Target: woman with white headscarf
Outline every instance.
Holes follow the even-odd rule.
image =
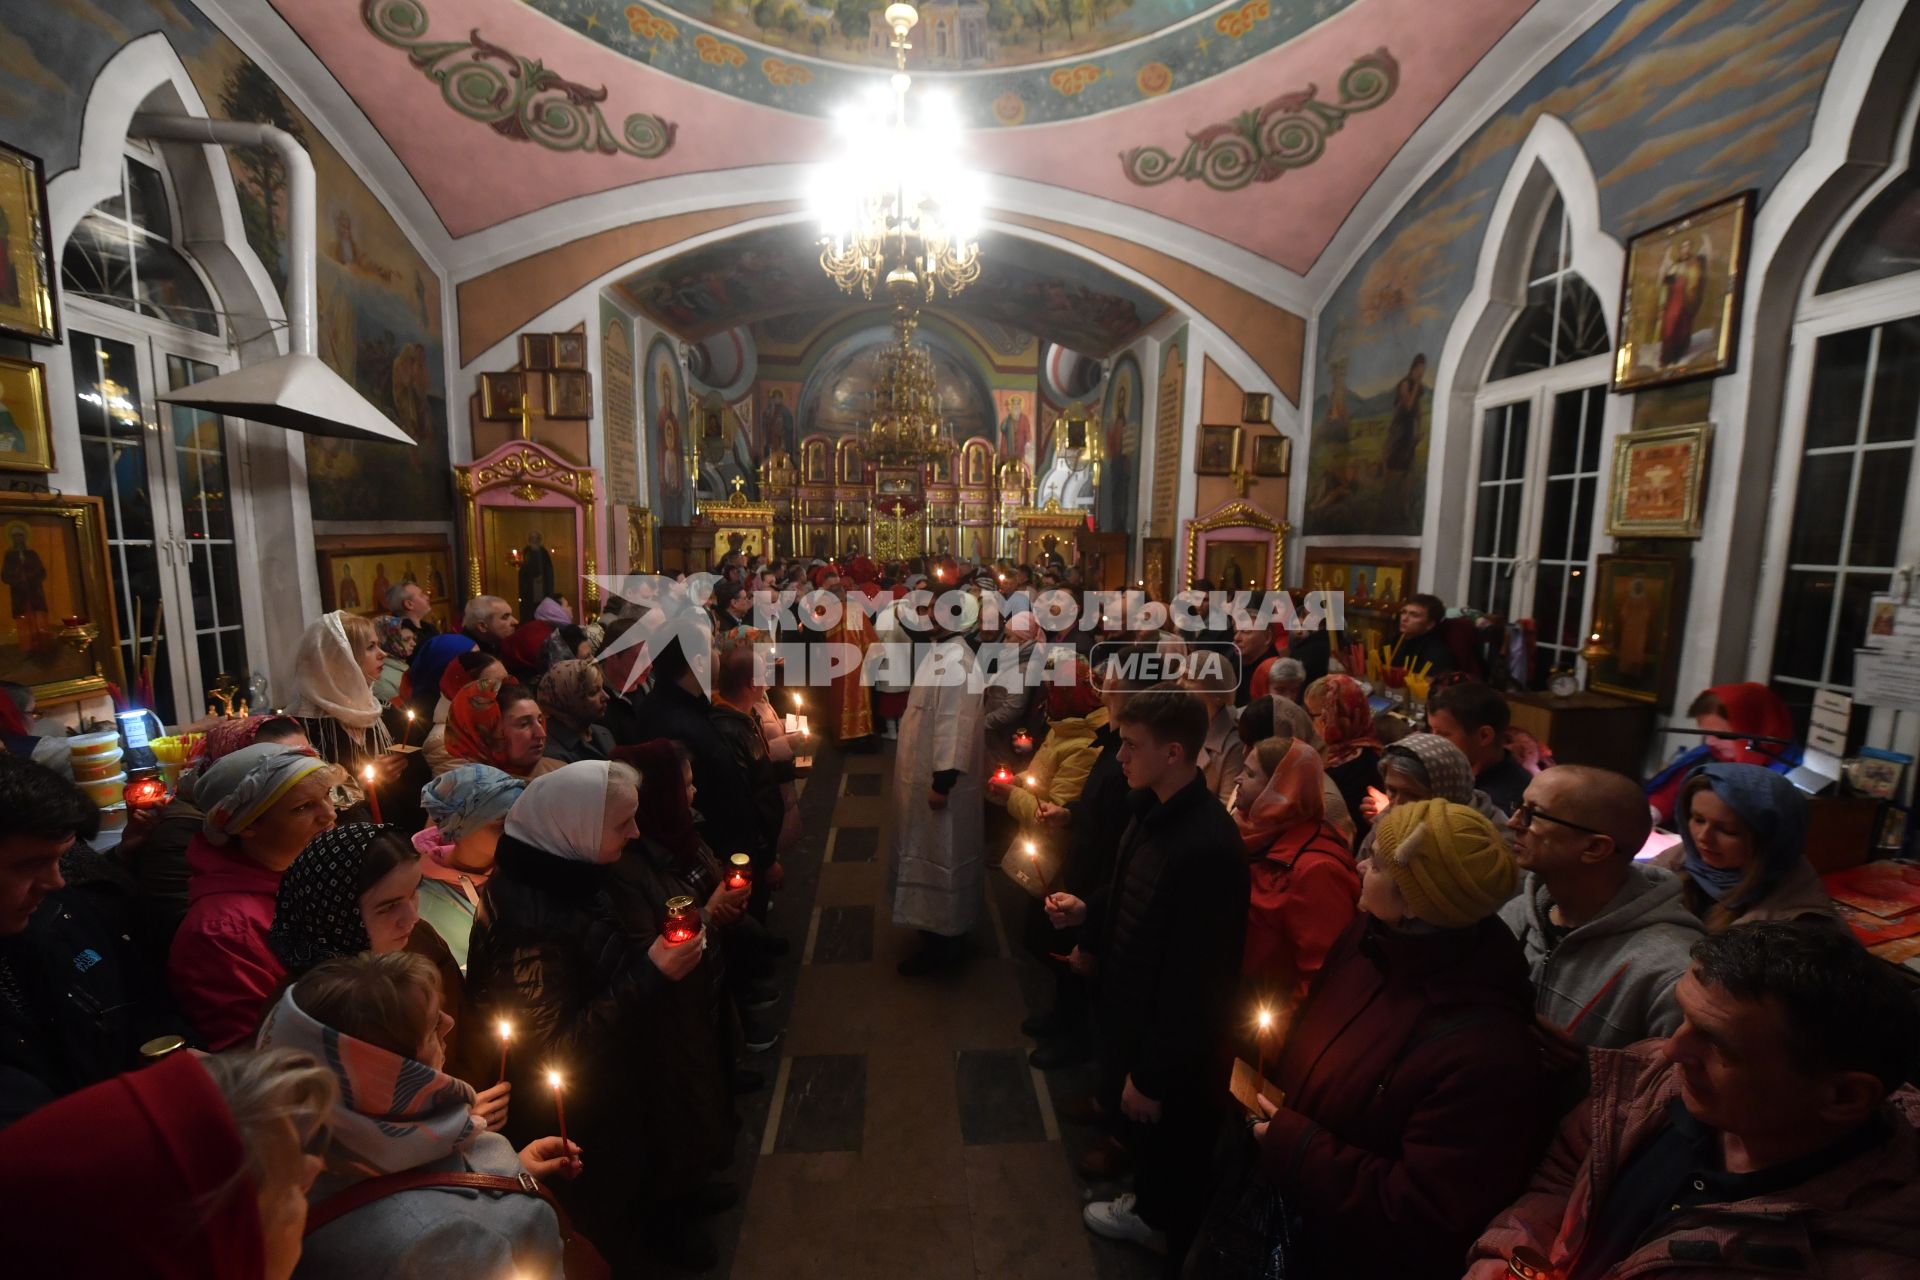
[[[365,769],[374,768],[376,786],[394,781],[404,762],[400,756],[388,754],[393,740],[382,719],[382,707],[371,687],[381,676],[386,656],[371,620],[339,610],[323,615],[305,630],[297,652],[292,697],[286,712],[301,722],[309,742],[320,756],[349,771],[347,794],[355,802],[364,798]]]
[[[473,1027],[484,1036],[503,1020],[513,1027],[508,1077],[520,1098],[551,1097],[547,1071],[560,1072],[571,1134],[590,1155],[584,1174],[561,1193],[588,1236],[608,1255],[617,1274],[641,1233],[656,1250],[672,1241],[672,1223],[634,1223],[630,1188],[643,1177],[651,1150],[629,1092],[639,1055],[657,1051],[639,1033],[649,1001],[668,984],[682,980],[702,962],[707,934],[674,946],[661,937],[643,946],[622,926],[609,898],[609,869],[637,833],[638,775],[624,764],[589,761],[570,764],[531,781],[510,809],[469,942],[467,980]],[[506,1134],[517,1146],[541,1136],[549,1115],[544,1107],[515,1107]]]

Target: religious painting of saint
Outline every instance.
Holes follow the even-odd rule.
[[[0,357],[0,470],[51,472],[53,466],[50,421],[45,379],[45,366],[38,363]]]
[[[50,267],[46,195],[42,164],[39,158],[0,144],[0,335],[35,342],[59,341],[58,311],[55,305],[56,274]]]
[[[442,535],[325,535],[315,539],[323,610],[342,610],[370,618],[386,613],[388,590],[409,583],[419,586],[431,603],[427,619],[443,630],[457,629],[459,601],[450,594],[449,584],[455,581],[451,547]]]
[[[1733,372],[1736,363],[1739,319],[1755,193],[1749,190],[1634,236],[1629,242],[1622,292],[1620,340],[1612,390],[1622,392]]]
[[[663,525],[675,526],[687,524],[691,513],[688,503],[688,441],[685,434],[686,401],[680,365],[671,345],[665,337],[656,337],[646,350],[645,371],[646,432],[651,436],[651,449],[644,451],[651,461],[650,476],[653,509]]]
[[[1239,428],[1231,425],[1203,425],[1199,428],[1198,447],[1194,470],[1197,475],[1219,476],[1231,474],[1238,466]]]
[[[111,664],[117,647],[113,600],[109,590],[101,499],[26,493],[0,494],[0,596],[6,607],[0,615],[0,679],[33,687],[41,703],[106,689],[101,663]],[[72,617],[99,628],[94,644],[77,649],[60,634]]]
[[[1712,424],[1701,423],[1625,433],[1616,440],[1607,532],[1613,537],[1700,537]]]
[[[782,452],[792,455],[794,448],[794,417],[791,407],[787,404],[785,388],[775,387],[768,391],[765,403],[758,418],[753,449],[753,460],[756,464]]]
[[[1271,552],[1271,542],[1263,541],[1214,539],[1207,542],[1203,560],[1203,575],[1218,591],[1227,592],[1262,590],[1269,586],[1268,557]]]
[[[1026,410],[1026,397],[1015,392],[1004,396],[1004,408],[998,425],[997,440],[998,455],[1002,461],[1014,460],[1030,461],[1028,456],[1032,443],[1032,421]]]
[[[1604,654],[1587,668],[1589,689],[1643,702],[1666,705],[1671,699],[1678,672],[1678,642],[1686,592],[1686,556],[1603,555],[1597,556],[1594,616],[1590,634],[1597,633]]]
[[[564,420],[586,420],[592,418],[592,379],[588,372],[576,370],[560,370],[546,374],[547,417]]]

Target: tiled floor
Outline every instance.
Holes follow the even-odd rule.
[[[1055,1116],[1046,1078],[1026,1064],[1031,1044],[1019,1031],[1034,966],[1009,956],[1000,912],[1018,908],[1019,890],[996,885],[966,969],[946,977],[910,982],[893,969],[915,944],[911,932],[892,926],[882,862],[891,753],[822,759],[803,799],[809,853],[790,857],[788,886],[781,896],[775,926],[795,943],[785,1035],[775,1050],[752,1063],[773,1078],[746,1118],[748,1192],[729,1256],[732,1277],[790,1280],[921,1280],[1129,1280],[1154,1273],[1151,1259],[1090,1239],[1079,1222],[1084,1197]]]

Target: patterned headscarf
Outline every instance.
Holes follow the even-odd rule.
[[[195,786],[195,800],[204,812],[203,833],[214,845],[224,845],[230,837],[243,833],[278,802],[301,780],[333,767],[312,752],[281,744],[254,744],[232,752],[206,770]]]
[[[1415,733],[1401,739],[1385,749],[1382,762],[1383,772],[1388,762],[1398,756],[1403,764],[1411,763],[1415,768],[1408,771],[1431,792],[1432,797],[1458,804],[1472,805],[1474,788],[1471,763],[1460,749],[1445,739],[1430,733]]]
[[[554,664],[540,682],[536,698],[544,713],[577,731],[582,731],[597,718],[589,700],[603,683],[595,664],[591,660],[569,659]]]
[[[1364,749],[1371,748],[1378,752],[1381,745],[1375,735],[1372,712],[1366,694],[1357,681],[1343,674],[1334,674],[1321,678],[1308,693],[1308,704],[1319,703],[1315,716],[1325,742],[1325,763],[1328,768],[1338,767],[1358,757]]]
[[[490,765],[511,773],[507,760],[503,716],[498,698],[501,686],[498,681],[486,680],[469,684],[452,697],[444,738],[447,753],[456,760]]]
[[[411,655],[405,655],[400,652],[401,639],[412,628],[408,620],[395,615],[384,615],[374,618],[373,623],[378,641],[383,651],[392,657],[403,659]]]
[[[435,778],[421,789],[422,809],[446,841],[456,840],[469,831],[503,819],[528,783],[492,766],[483,764],[462,764]]]
[[[269,939],[270,947],[289,973],[299,975],[325,961],[370,950],[371,944],[360,908],[362,870],[369,847],[380,833],[397,830],[394,826],[356,823],[337,826],[316,836],[295,859],[280,881]]]
[[[258,1037],[258,1048],[288,1048],[306,1051],[335,1072],[341,1095],[331,1117],[331,1139],[326,1158],[330,1171],[371,1176],[408,1171],[467,1149],[486,1128],[470,1111],[477,1098],[473,1087],[434,1068],[322,1025],[300,1009],[290,988],[269,1012]]]

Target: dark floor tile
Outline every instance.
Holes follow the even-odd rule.
[[[851,796],[877,796],[881,794],[882,775],[875,773],[848,773],[845,777],[845,794]]]
[[[1047,1140],[1024,1049],[959,1051],[956,1056],[956,1085],[963,1140],[968,1145],[1038,1142]]]
[[[862,1146],[866,1091],[866,1056],[858,1054],[795,1057],[791,1063],[775,1151],[783,1152],[860,1151]]]
[[[811,960],[815,965],[857,963],[872,961],[874,946],[874,909],[871,905],[822,907]]]
[[[838,862],[870,862],[876,860],[880,830],[876,827],[842,827],[835,830],[832,860]]]

